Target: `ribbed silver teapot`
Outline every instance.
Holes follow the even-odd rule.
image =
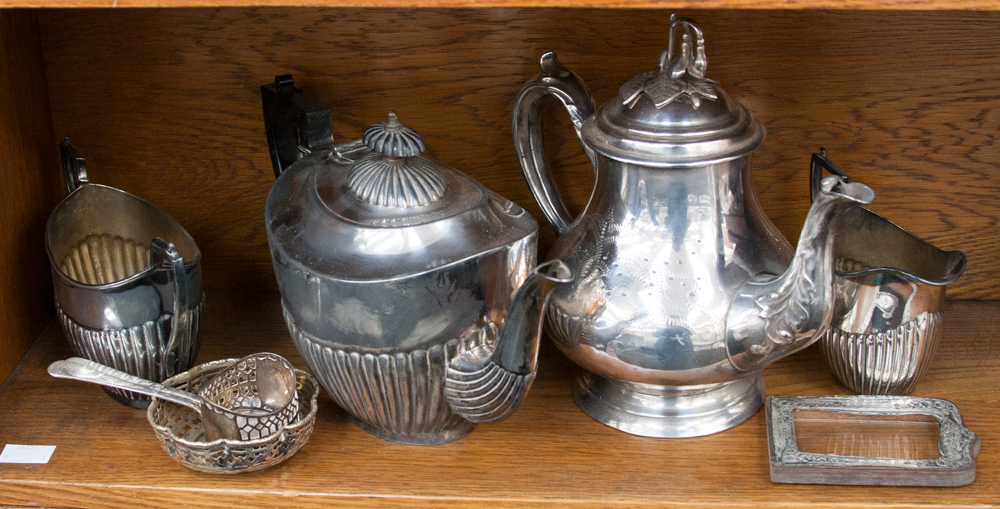
[[[702,29],[690,19],[672,17],[669,45],[660,55],[658,69],[638,75],[623,85],[618,96],[597,109],[581,79],[560,64],[553,53],[542,55],[541,73],[523,87],[516,100],[513,119],[515,144],[523,170],[543,213],[560,235],[548,257],[565,261],[577,279],[553,291],[545,326],[560,350],[585,369],[573,385],[578,406],[600,422],[634,434],[659,437],[699,436],[724,430],[745,420],[760,407],[765,389],[760,369],[814,342],[829,325],[833,303],[832,229],[835,218],[845,211],[874,200],[872,189],[835,175],[823,179],[794,251],[758,204],[751,182],[750,155],[764,140],[764,128],[745,107],[730,98],[716,82],[705,77],[707,62]],[[552,95],[564,104],[597,176],[590,202],[577,218],[564,207],[545,161],[539,122],[541,98]]]
[[[537,223],[525,210],[460,172],[419,154],[426,148],[422,138],[390,112],[388,120],[368,127],[361,140],[334,145],[329,111],[295,88],[290,76],[280,76],[262,89],[266,127],[277,179],[268,196],[264,219],[286,321],[296,346],[322,386],[362,429],[382,438],[403,443],[434,444],[452,441],[470,433],[477,423],[501,421],[517,407],[535,377],[543,308],[551,289],[570,280],[572,274],[560,260],[535,267]]]

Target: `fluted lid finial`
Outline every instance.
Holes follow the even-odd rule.
[[[377,123],[366,129],[362,139],[365,145],[371,149],[386,156],[407,158],[418,155],[424,151],[426,147],[422,137],[412,129],[404,126],[398,121],[398,117],[395,111],[388,111],[388,122]]]

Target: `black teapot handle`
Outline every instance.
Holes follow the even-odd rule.
[[[262,86],[261,93],[265,127],[268,143],[269,152],[276,177],[280,175],[304,153],[324,149],[332,149],[334,143],[332,133],[332,119],[330,110],[295,87],[291,74],[275,76],[274,83]]]
[[[819,153],[813,153],[811,160],[810,183],[811,197],[811,201],[814,201],[821,191],[821,185],[823,177],[823,170],[825,169],[833,174],[842,177],[844,183],[850,182],[850,176],[840,167],[831,161],[827,156],[826,149],[821,147]]]

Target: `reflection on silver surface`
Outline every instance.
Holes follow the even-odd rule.
[[[472,431],[477,423],[499,421],[515,409],[534,379],[541,321],[549,291],[572,278],[570,270],[557,261],[535,268],[537,223],[526,211],[460,172],[419,154],[425,146],[417,133],[401,125],[393,112],[387,122],[374,125],[366,131],[362,144],[352,142],[314,151],[305,150],[279,177],[269,193],[265,217],[274,268],[281,293],[285,318],[297,347],[321,385],[361,428],[379,437],[403,443],[436,444],[455,440]],[[265,116],[283,107],[282,98],[299,94],[290,77],[264,89]]]
[[[831,252],[835,217],[875,198],[868,187],[831,176],[824,182],[806,220],[795,253],[755,200],[750,173],[750,154],[764,139],[764,129],[751,113],[703,75],[707,66],[701,29],[689,19],[673,19],[670,46],[661,54],[659,70],[639,75],[621,88],[620,95],[597,109],[581,79],[560,64],[552,52],[542,56],[541,73],[523,87],[516,101],[513,122],[515,143],[525,176],[545,216],[560,235],[548,257],[565,261],[577,279],[553,291],[546,324],[559,349],[587,371],[576,383],[575,399],[586,412],[603,423],[636,434],[665,437],[693,436],[718,432],[742,422],[760,407],[764,389],[759,371],[774,360],[808,346],[828,324],[832,307],[833,263]],[[583,213],[574,219],[563,205],[545,161],[539,120],[541,99],[550,94],[566,107],[596,174],[595,189]],[[681,33],[680,46],[672,38]]]
[[[192,365],[200,344],[199,332],[204,311],[204,298],[201,287],[200,252],[190,235],[171,217],[151,203],[123,191],[89,182],[84,160],[67,139],[62,145],[64,169],[70,194],[53,210],[46,227],[46,247],[52,269],[57,310],[67,338],[76,355],[158,383]],[[144,408],[149,405],[149,397],[115,389],[106,389],[112,397],[126,405]]]

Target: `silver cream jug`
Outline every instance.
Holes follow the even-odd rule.
[[[200,332],[204,316],[205,298],[202,289],[201,252],[191,236],[176,220],[152,203],[122,190],[90,182],[85,159],[67,138],[61,143],[61,155],[68,194],[52,212],[46,226],[45,243],[52,270],[57,317],[72,348],[76,355],[154,382],[160,382],[193,366],[200,347]],[[137,408],[147,408],[151,402],[151,397],[129,391],[105,387],[104,391],[120,403]]]
[[[812,344],[829,324],[832,306],[831,228],[836,215],[875,198],[870,188],[833,175],[825,179],[805,223],[795,252],[759,206],[750,177],[750,155],[764,139],[764,129],[746,108],[731,99],[714,81],[704,78],[707,64],[701,27],[689,19],[672,17],[669,47],[661,53],[658,70],[641,74],[621,87],[619,96],[598,109],[582,81],[548,52],[541,59],[542,72],[522,88],[515,103],[513,122],[515,144],[527,181],[546,218],[560,234],[548,257],[565,261],[577,278],[552,292],[545,327],[561,351],[585,369],[574,383],[574,398],[584,411],[602,423],[633,434],[660,437],[698,436],[725,430],[747,419],[760,407],[765,389],[760,370],[775,360]],[[595,172],[595,187],[584,211],[574,219],[563,205],[543,156],[539,119],[541,98],[554,95],[566,108]],[[683,39],[677,49],[678,28]]]
[[[525,210],[460,172],[422,155],[425,143],[416,132],[400,124],[395,114],[367,129],[361,140],[334,145],[330,112],[294,87],[291,76],[280,76],[262,89],[266,128],[277,179],[268,196],[264,219],[287,326],[299,351],[322,386],[360,428],[387,440],[415,444],[438,444],[462,438],[481,423],[503,420],[517,407],[535,377],[544,305],[552,289],[571,280],[570,271],[558,259],[535,268],[537,223]]]
[[[946,287],[959,279],[966,265],[966,256],[959,250],[945,251],[916,236],[888,219],[863,207],[855,207],[837,219],[834,253],[835,262],[834,307],[830,328],[821,336],[820,347],[837,382],[851,391],[866,395],[903,395],[911,393],[930,363],[940,339],[944,317],[940,310]],[[818,195],[823,169],[847,178],[845,171],[830,160],[822,148],[811,157],[811,189],[813,197]]]

